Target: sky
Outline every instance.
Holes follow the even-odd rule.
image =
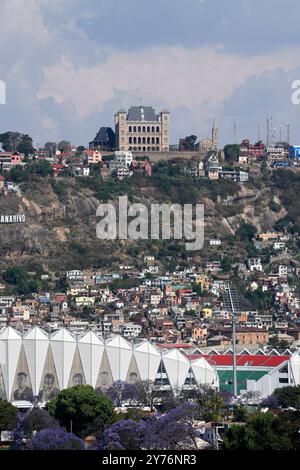
[[[259,126],[261,139],[266,139],[266,118],[272,114],[279,141],[279,130],[282,125],[282,140],[286,135],[286,124],[290,123],[292,143],[300,144],[300,106],[292,103],[292,82],[300,79],[300,36],[299,31],[300,1],[294,0],[0,0],[0,80],[6,84],[6,104],[0,104],[0,133],[10,130],[28,133],[34,140],[35,145],[65,139],[77,145],[88,145],[102,125],[114,127],[114,115],[119,109],[141,104],[153,106],[157,112],[167,108],[170,112],[170,142],[176,144],[180,138],[194,133],[200,139],[209,136],[213,121],[217,119],[221,145],[248,138],[257,140]]]

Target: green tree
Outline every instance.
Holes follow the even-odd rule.
[[[179,145],[179,149],[182,151],[194,151],[195,149],[195,144],[197,140],[197,136],[195,135],[188,135],[190,136],[186,136],[184,139],[180,139]]]
[[[238,162],[239,158],[239,150],[240,148],[238,144],[228,144],[224,147],[224,151],[225,161],[231,163]]]
[[[13,166],[9,172],[10,178],[13,182],[19,183],[27,179],[27,174],[24,170],[22,166],[18,165],[14,166]]]
[[[262,291],[261,285],[257,290],[251,291],[247,291],[245,292],[245,296],[251,303],[255,310],[256,309],[266,311],[266,310],[270,310],[273,304],[274,300],[274,293],[267,291]]]
[[[274,349],[281,350],[285,351],[284,350],[288,349],[289,345],[289,343],[285,340],[280,340],[278,335],[275,335],[269,339],[269,346],[273,348]]]
[[[280,405],[285,408],[290,407],[297,408],[295,409],[300,410],[300,386],[287,386],[289,387],[284,387],[275,389],[273,393],[274,396],[278,399],[279,405]]]
[[[218,391],[208,386],[204,385],[200,385],[199,387],[194,390],[197,403],[200,405],[201,410],[203,417],[206,421],[215,421],[219,420],[222,415],[224,410],[225,404],[224,400]]]
[[[231,271],[232,259],[233,258],[224,257],[221,261],[221,267],[224,272],[229,272]]]
[[[0,400],[0,431],[11,430],[16,426],[18,414],[18,409],[15,407],[10,403],[5,400]]]
[[[53,174],[53,170],[49,161],[45,160],[42,160],[31,164],[26,167],[26,172],[36,174],[42,177],[45,177]]]
[[[246,223],[242,223],[236,232],[236,236],[239,240],[244,241],[251,241],[254,236],[255,236],[257,231],[255,227],[251,224]]]
[[[8,131],[0,135],[0,141],[4,150],[10,152],[17,152],[24,153],[26,157],[34,151],[32,138],[28,135],[17,132]]]
[[[15,285],[19,287],[24,287],[28,282],[28,275],[26,271],[23,267],[17,266],[12,266],[5,271],[3,275],[4,280],[9,284]]]
[[[63,140],[59,142],[57,146],[58,148],[61,152],[70,150],[71,146],[71,143],[69,141]]]
[[[26,134],[27,135],[22,135],[22,138],[20,143],[17,147],[17,152],[23,153],[25,156],[26,157],[34,152],[33,143],[32,138],[30,137]]]
[[[235,406],[234,409],[233,414],[234,412],[234,421],[240,422],[244,422],[246,419],[248,412],[247,414],[247,410],[245,406]]]
[[[46,142],[44,146],[44,148],[48,153],[49,156],[51,156],[55,153],[56,149],[56,144],[57,146],[56,142]]]
[[[56,398],[47,403],[46,407],[50,414],[60,422],[60,425],[80,436],[85,437],[90,434],[98,431],[102,432],[105,427],[115,421],[116,417],[115,415],[113,402],[103,395],[98,395],[90,385],[78,385],[61,391]]]
[[[300,450],[300,445],[299,429],[300,421],[300,414],[292,412],[285,412],[277,416],[270,412],[264,413],[258,412],[253,414],[248,418],[245,426],[234,425],[227,430],[224,438],[223,445],[223,450]]]

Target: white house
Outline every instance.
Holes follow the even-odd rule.
[[[124,324],[120,326],[120,332],[122,336],[129,337],[135,337],[139,336],[142,330],[142,326],[138,325],[134,323],[124,323]]]
[[[114,161],[122,163],[129,167],[131,165],[133,158],[132,152],[130,151],[115,151],[114,156]]]
[[[261,272],[263,271],[263,267],[260,258],[248,258],[247,263],[248,267],[251,272],[255,271],[259,271]]]
[[[220,246],[222,242],[221,241],[220,239],[210,239],[209,242],[210,246]]]

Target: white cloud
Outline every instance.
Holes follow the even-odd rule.
[[[72,60],[62,57],[58,64],[43,69],[44,79],[38,94],[39,99],[52,97],[59,103],[70,100],[75,106],[79,117],[83,118],[93,112],[103,110],[104,103],[119,96],[126,96],[119,106],[124,106],[135,103],[142,97],[145,104],[158,103],[169,108],[186,107],[197,113],[209,112],[225,99],[229,98],[235,89],[243,85],[249,77],[254,76],[259,77],[267,71],[273,71],[279,68],[285,71],[291,70],[300,64],[299,48],[284,49],[268,55],[261,55],[246,57],[233,54],[227,54],[220,48],[205,47],[194,49],[187,49],[179,47],[160,47],[130,52],[122,52],[112,51],[105,62],[96,64],[90,67],[77,67]]]
[[[114,19],[111,13],[111,5],[115,0],[91,0],[84,2],[77,0],[1,0],[0,32],[1,48],[1,79],[6,81],[8,93],[7,105],[1,108],[1,132],[8,128],[21,129],[32,134],[40,142],[49,138],[88,139],[91,127],[101,124],[112,124],[113,113],[119,107],[126,107],[138,103],[141,96],[144,104],[154,105],[157,110],[167,106],[172,113],[172,131],[174,140],[184,132],[203,132],[212,117],[224,114],[223,106],[243,84],[247,94],[249,78],[253,76],[259,78],[269,71],[272,80],[272,72],[278,69],[289,71],[300,65],[300,48],[293,47],[262,55],[244,56],[226,52],[222,47],[205,47],[191,48],[165,46],[134,49],[126,52],[121,48],[108,49],[111,44],[118,44],[120,38],[110,42],[106,37],[105,46],[96,33],[89,36],[83,26],[84,21],[100,18],[106,12],[106,22],[111,18],[111,34],[114,39]],[[265,112],[262,104],[254,109],[257,114]],[[129,30],[123,33],[134,37],[134,33]],[[240,110],[238,102],[232,112]],[[131,20],[139,21],[139,13]],[[183,43],[179,32],[178,44]]]

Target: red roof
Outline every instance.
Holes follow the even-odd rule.
[[[65,165],[63,164],[53,164],[51,165],[53,169],[64,169],[65,167]]]
[[[288,355],[281,356],[255,355],[237,355],[237,366],[245,366],[276,367],[289,359]],[[218,366],[233,366],[233,358],[232,354],[218,355],[210,355],[193,354],[188,356],[189,360],[194,360],[203,357],[207,360],[210,364]]]
[[[157,343],[156,346],[167,349],[177,349],[181,348],[186,349],[193,347],[194,346],[189,343],[165,343],[161,344]]]

